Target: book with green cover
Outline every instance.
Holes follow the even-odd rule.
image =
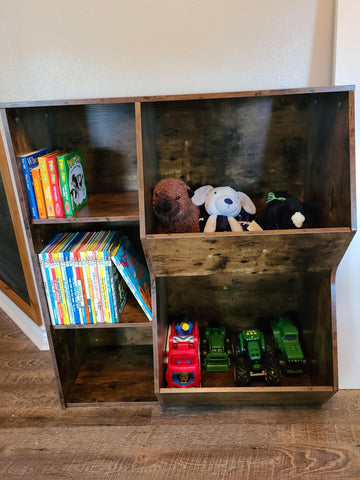
[[[57,160],[60,180],[61,193],[63,198],[65,214],[68,215],[72,215],[86,203],[88,199],[83,166],[83,159],[81,150],[77,150],[57,156]]]

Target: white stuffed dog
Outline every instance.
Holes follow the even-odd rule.
[[[243,208],[248,214],[252,215],[256,213],[256,208],[253,202],[245,193],[236,191],[232,188],[228,186],[217,187],[215,188],[209,184],[196,189],[192,198],[193,203],[198,206],[205,204],[206,211],[209,215],[205,225],[204,232],[215,232],[216,230],[217,217],[221,215],[227,217],[231,231],[243,231],[242,227],[236,219]]]

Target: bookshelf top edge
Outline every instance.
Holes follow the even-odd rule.
[[[240,97],[256,97],[282,95],[287,95],[319,93],[349,92],[355,90],[355,85],[340,85],[338,86],[311,87],[267,90],[234,91],[230,92],[202,93],[160,95],[151,95],[128,97],[118,97],[78,99],[66,99],[46,100],[30,101],[8,102],[0,102],[0,109],[40,107],[69,106],[79,105],[129,103],[144,103],[158,101],[168,101],[193,100]]]

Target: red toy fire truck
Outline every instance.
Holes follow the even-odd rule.
[[[176,323],[172,323],[169,328],[168,343],[168,365],[166,375],[167,387],[183,388],[200,387],[201,381],[201,376],[199,350],[199,334],[197,322],[193,324],[187,321]]]

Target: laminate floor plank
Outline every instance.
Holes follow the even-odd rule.
[[[286,407],[226,409],[162,409],[161,405],[96,406],[60,408],[49,352],[40,352],[6,315],[0,311],[0,478],[6,480],[30,479],[39,480],[59,479],[92,480],[203,480],[255,480],[302,480],[306,479],[325,480],[360,479],[360,390],[339,391],[322,408],[300,407]]]

